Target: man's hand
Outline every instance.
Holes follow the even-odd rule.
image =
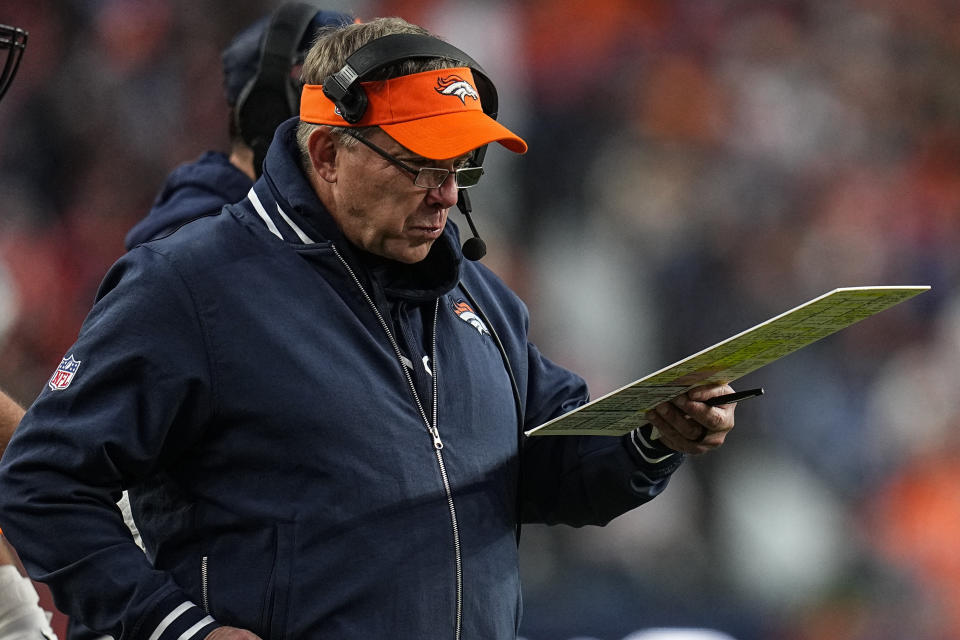
[[[730,385],[706,385],[693,389],[669,402],[662,403],[645,415],[646,419],[660,432],[660,440],[672,449],[689,454],[701,454],[721,446],[724,442],[727,434],[734,426],[734,416],[735,404],[712,407],[704,403],[708,398],[734,392]]]
[[[262,640],[259,636],[249,631],[237,628],[224,626],[216,629],[205,637],[205,640]]]

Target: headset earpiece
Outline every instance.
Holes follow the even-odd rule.
[[[282,5],[273,13],[261,46],[257,74],[242,88],[236,103],[237,125],[241,139],[254,150],[254,169],[258,177],[262,171],[262,163],[277,126],[299,112],[300,85],[290,74],[298,58],[299,45],[318,11],[316,6],[299,2],[290,2]]]
[[[353,84],[357,80],[356,76],[344,85],[344,76],[350,76],[347,65],[338,72],[325,78],[322,85],[324,95],[335,104],[339,114],[348,124],[355,124],[361,120],[366,110],[368,103],[368,99],[364,90],[357,84]]]

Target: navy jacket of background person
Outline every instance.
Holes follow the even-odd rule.
[[[511,386],[498,346],[459,286],[465,284],[499,335],[517,378],[525,428],[532,428],[589,400],[583,379],[547,360],[528,339],[528,313],[522,301],[482,264],[463,261],[452,222],[424,261],[411,267],[372,257],[351,246],[322,207],[300,169],[292,119],[279,128],[263,172],[247,199],[129,251],[108,273],[67,360],[72,370],[44,390],[21,424],[0,465],[1,524],[37,579],[49,583],[59,606],[91,627],[124,639],[202,638],[218,624],[247,628],[265,638],[453,638],[514,639],[519,625],[520,595],[516,522],[602,524],[660,494],[683,457],[678,453],[652,465],[626,437],[538,437],[521,440]],[[114,503],[127,487],[148,554],[134,545]],[[425,424],[435,410],[442,449]],[[396,337],[396,349],[386,335],[381,319]]]
[[[237,202],[244,198],[253,184],[253,180],[230,162],[228,156],[220,152],[208,151],[192,162],[180,165],[170,173],[147,215],[128,232],[125,239],[125,248],[129,250],[138,244],[170,233],[186,222],[202,216],[217,213],[225,205]]]

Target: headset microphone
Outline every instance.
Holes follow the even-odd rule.
[[[465,241],[462,246],[462,252],[463,256],[472,261],[478,261],[484,257],[487,251],[485,242],[481,239],[471,216],[472,212],[472,206],[470,200],[469,195],[465,189],[459,189],[457,207],[466,219],[473,236]],[[486,144],[472,152],[471,163],[475,166],[482,167],[487,148]]]
[[[470,203],[469,196],[466,190],[459,190],[457,206],[466,219],[473,236],[465,241],[462,246],[462,253],[464,257],[472,261],[477,261],[481,259],[485,256],[487,251],[485,242],[481,239],[471,217],[472,207]]]

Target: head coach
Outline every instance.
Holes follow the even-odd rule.
[[[49,584],[60,606],[87,625],[122,640],[293,638],[430,638],[504,640],[516,637],[521,608],[517,539],[520,522],[597,526],[659,495],[686,455],[720,447],[733,424],[733,407],[708,407],[703,399],[731,391],[727,385],[700,387],[660,407],[649,423],[622,437],[559,436],[524,439],[522,432],[589,401],[584,380],[544,357],[528,338],[527,307],[497,276],[465,254],[448,213],[481,178],[484,149],[493,143],[522,154],[525,141],[497,122],[495,85],[470,56],[401,19],[380,19],[334,30],[314,43],[304,63],[300,116],[281,124],[265,157],[262,174],[243,200],[131,250],[108,272],[76,341],[18,429],[0,465],[0,520],[34,577]],[[128,489],[147,554],[133,544],[114,504],[122,489]]]

